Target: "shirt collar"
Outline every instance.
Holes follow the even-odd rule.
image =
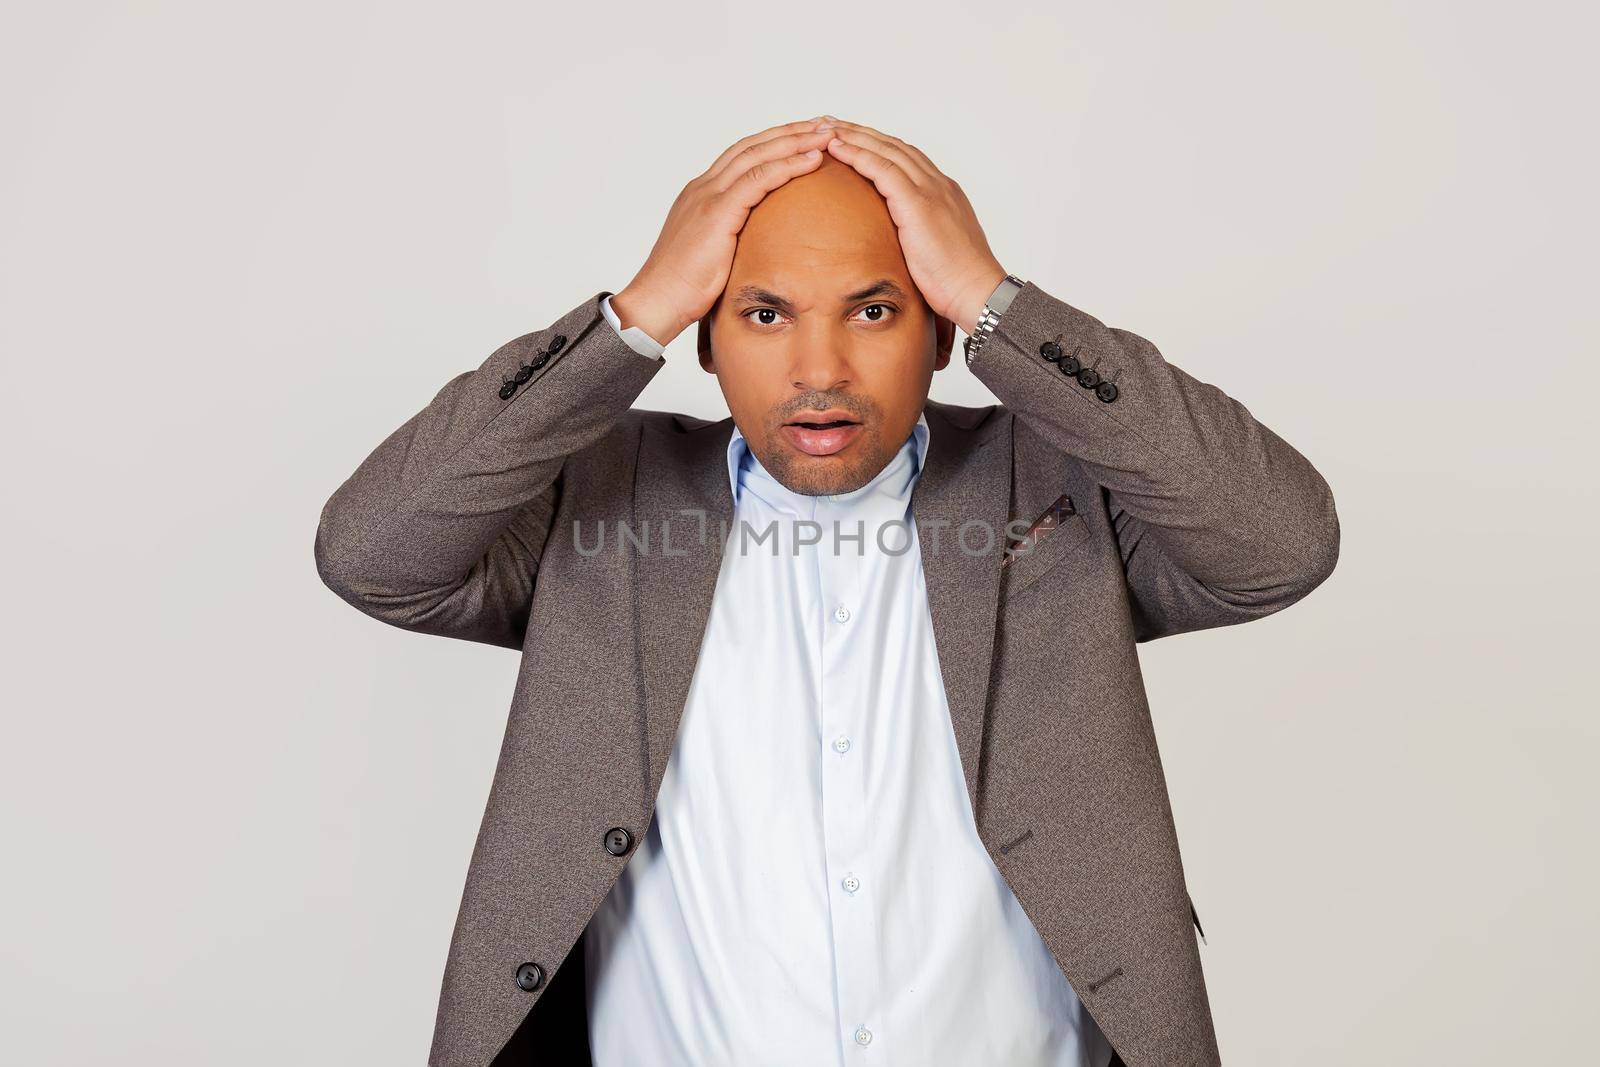
[[[898,483],[897,471],[904,471],[903,491],[908,494],[923,469],[929,445],[930,429],[925,414],[920,414],[911,435],[887,465],[866,484],[848,493],[824,495],[809,499],[836,504],[846,504],[882,492],[887,489],[898,492],[903,486],[886,484],[892,478]],[[803,495],[793,493],[771,476],[749,448],[744,436],[735,422],[727,451],[727,464],[732,496],[737,508],[747,478],[758,478],[767,489],[803,502]]]

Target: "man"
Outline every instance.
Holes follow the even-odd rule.
[[[1270,615],[1307,595],[1336,565],[1340,530],[1329,486],[1309,462],[1225,393],[1168,363],[1149,341],[1096,319],[1000,267],[963,192],[913,146],[863,125],[827,118],[779,126],[737,141],[679,195],[646,264],[620,293],[601,292],[459,376],[370,455],[323,509],[315,547],[320,575],[350,604],[394,626],[522,650],[510,719],[450,948],[429,1063],[766,1064],[1213,1064],[1219,1062],[1186,884],[1138,665],[1137,642]],[[717,376],[732,416],[716,421],[629,407],[664,363],[663,347],[696,322],[700,364]],[[927,400],[932,374],[947,365],[960,325],[970,367],[1002,403],[974,409]]]

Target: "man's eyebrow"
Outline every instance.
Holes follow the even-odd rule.
[[[793,302],[783,296],[756,285],[744,285],[734,293],[736,302],[769,305],[785,314],[792,315],[795,310]],[[839,303],[849,304],[872,297],[891,297],[905,300],[907,295],[893,279],[883,278],[842,297]]]

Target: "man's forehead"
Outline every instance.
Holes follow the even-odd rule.
[[[846,300],[886,280],[901,292],[877,294],[905,299],[911,284],[888,205],[870,182],[850,167],[830,158],[816,171],[797,177],[769,193],[751,211],[739,235],[724,298],[774,304],[775,296],[804,305]]]
[[[787,240],[772,236],[754,242],[741,235],[724,293],[733,298],[746,289],[757,288],[805,302],[837,300],[889,278],[903,288],[911,284],[897,236],[891,227],[887,236],[860,230],[828,235],[812,230],[795,233]]]
[[[745,280],[731,282],[725,292],[725,300],[736,305],[759,304],[781,307],[804,306],[813,303],[825,304],[834,300],[844,305],[874,298],[902,300],[910,299],[908,284],[895,273],[869,277],[865,274],[858,278],[848,275],[836,275],[795,284],[776,281],[761,282]]]
[[[791,261],[832,263],[900,254],[897,229],[886,211],[841,211],[830,207],[812,211],[797,209],[759,217],[750,215],[738,236],[736,256],[749,261]]]

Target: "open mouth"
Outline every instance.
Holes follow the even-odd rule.
[[[814,409],[801,412],[798,418],[789,421],[785,425],[802,426],[811,429],[822,429],[845,425],[856,425],[860,422],[847,411],[841,408],[832,408],[824,410]]]
[[[843,450],[861,431],[861,423],[842,411],[835,409],[821,412],[808,412],[802,417],[785,423],[782,429],[784,435],[797,450],[812,456],[828,456]]]

